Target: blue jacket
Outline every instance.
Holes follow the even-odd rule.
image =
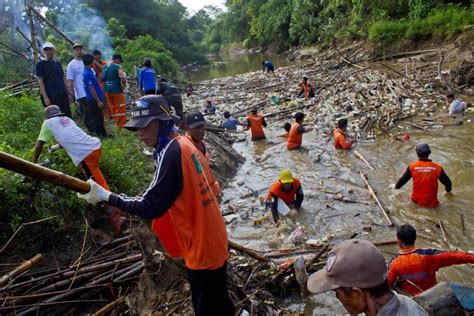
[[[156,90],[156,85],[155,72],[153,68],[145,67],[140,71],[139,76],[139,84],[140,90],[148,91],[149,90]]]

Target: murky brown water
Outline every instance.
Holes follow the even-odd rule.
[[[419,236],[417,242],[417,247],[470,250],[474,249],[473,207],[474,201],[474,161],[472,143],[474,132],[474,124],[467,122],[468,118],[474,120],[474,114],[468,114],[464,119],[464,126],[430,130],[426,132],[410,129],[411,142],[399,142],[383,137],[372,143],[358,144],[355,148],[361,153],[377,168],[373,172],[350,152],[334,152],[331,140],[316,130],[304,135],[304,151],[287,151],[283,139],[277,137],[281,132],[281,121],[270,126],[266,132],[271,145],[267,141],[235,143],[234,148],[248,159],[224,193],[223,211],[227,210],[229,204],[236,206],[243,218],[248,214],[249,219],[239,219],[228,225],[230,238],[251,248],[262,250],[275,249],[292,246],[287,237],[298,222],[306,227],[309,238],[318,238],[331,234],[336,235],[335,241],[348,238],[356,232],[358,237],[376,241],[395,240],[395,229],[387,226],[386,221],[367,191],[363,181],[357,171],[357,166],[363,170],[396,225],[410,223],[417,228]],[[417,160],[413,145],[422,141],[428,142],[431,147],[433,161],[440,163],[453,182],[453,198],[444,197],[444,187],[440,184],[439,198],[441,205],[436,209],[421,208],[410,201],[411,181],[398,192],[388,186],[396,182],[410,163]],[[265,215],[264,208],[255,197],[241,197],[249,194],[250,188],[266,196],[269,187],[278,177],[278,172],[288,167],[302,183],[305,196],[302,210],[294,220],[285,218],[287,224],[277,229],[271,220],[255,227],[250,220]],[[296,296],[284,299],[288,307],[305,314],[340,313],[345,311],[332,293],[302,299]],[[474,287],[474,270],[469,266],[442,268],[437,275],[439,280],[448,280]],[[441,230],[434,224],[443,221],[449,243],[445,244],[442,239]],[[397,250],[396,246],[381,247],[388,260]],[[338,196],[333,193],[341,193],[343,198],[352,200],[358,203],[346,203],[333,199]],[[460,214],[464,214],[466,237],[461,232]],[[317,162],[318,154],[322,159]],[[398,134],[405,132],[398,129]]]

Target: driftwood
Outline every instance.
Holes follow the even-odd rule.
[[[365,157],[356,150],[353,151],[355,152],[353,152],[355,156],[363,161],[371,170],[375,170],[375,167],[366,160]]]
[[[6,284],[12,279],[31,268],[33,265],[40,261],[43,257],[41,254],[37,254],[32,258],[31,259],[24,262],[19,266],[13,270],[8,273],[4,275],[0,278],[0,287],[4,286]]]
[[[445,230],[444,225],[441,219],[440,221],[439,219],[438,223],[442,234],[443,240],[447,245],[449,243],[447,237]]]
[[[268,260],[264,256],[256,252],[256,251],[245,247],[230,240],[227,242],[229,243],[229,247],[240,252],[244,253],[257,260],[261,262],[265,262]]]
[[[125,296],[120,296],[120,297],[106,305],[101,308],[94,313],[95,316],[101,316],[108,315],[108,313],[114,309],[117,306],[123,303],[125,299]]]
[[[389,225],[389,226],[393,226],[394,225],[387,212],[382,205],[377,196],[375,192],[370,185],[367,178],[366,177],[359,168],[358,171],[360,175],[364,181],[369,192],[371,196],[375,201],[378,205],[383,214]]]

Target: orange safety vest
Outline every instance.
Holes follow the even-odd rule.
[[[205,143],[203,141],[203,145],[206,149],[204,154],[199,148],[199,144],[193,141],[192,137],[190,135],[186,134],[184,135],[189,139],[198,150],[199,154],[199,159],[203,167],[204,172],[207,180],[213,192],[215,197],[217,197],[221,195],[221,189],[218,181],[216,180],[210,167],[210,157],[209,152]]]
[[[296,178],[293,177],[293,181],[294,180],[292,189],[288,192],[283,190],[280,180],[277,180],[271,187],[267,195],[267,200],[271,201],[272,195],[272,194],[276,195],[279,199],[283,200],[286,204],[289,204],[295,202],[296,198],[296,193],[300,187],[301,185],[300,181]]]
[[[302,143],[302,137],[303,137],[302,133],[298,133],[298,129],[301,124],[297,123],[294,123],[291,128],[288,134],[288,139],[287,148],[288,150],[292,150],[296,149],[300,147]]]
[[[228,244],[226,228],[218,205],[209,185],[199,158],[199,151],[186,137],[178,136],[175,140],[179,142],[181,150],[181,158],[183,182],[183,189],[171,207],[161,218],[152,220],[152,228],[163,246],[171,257],[183,257],[187,268],[195,270],[212,270],[222,267],[229,255],[228,250]]]
[[[352,144],[352,142],[346,142],[345,134],[339,129],[335,129],[333,134],[334,138],[334,148],[339,150],[340,149],[347,150],[351,148]]]
[[[303,82],[302,86],[303,84],[303,89],[306,97],[308,97],[309,93],[309,85],[308,81],[305,85]]]
[[[439,165],[433,162],[429,161],[419,161],[412,163],[409,167],[409,169],[413,178],[413,189],[411,197],[413,201],[421,206],[436,207],[439,203],[437,198],[438,186],[438,178],[440,177],[442,169]]]
[[[252,114],[247,116],[247,118],[250,122],[251,134],[252,135],[251,139],[254,140],[265,138],[265,134],[263,128],[263,118],[262,116],[257,114],[255,115]]]

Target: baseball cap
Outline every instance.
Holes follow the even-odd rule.
[[[124,127],[132,131],[135,131],[139,128],[144,128],[148,126],[152,120],[158,119],[163,121],[172,120],[178,119],[172,114],[167,102],[163,96],[155,95],[149,95],[143,97],[139,99],[135,102],[136,108],[131,114],[132,118]]]
[[[56,105],[49,105],[51,106],[47,106],[44,111],[44,114],[46,118],[51,118],[57,116],[65,115],[66,114],[62,113],[60,107]]]
[[[371,288],[382,284],[387,278],[388,273],[386,263],[384,258],[380,251],[369,241],[355,239],[351,239],[343,242],[334,247],[329,253],[325,268],[318,271],[310,276],[307,283],[307,286],[310,292],[318,294],[342,287],[357,287],[363,289]]]
[[[186,115],[185,122],[186,127],[191,128],[191,129],[196,127],[201,126],[206,124],[206,121],[202,113],[198,111],[194,112],[191,112]]]
[[[112,60],[117,59],[121,60],[119,61],[122,62],[123,62],[122,56],[119,54],[115,54],[112,56]]]
[[[288,169],[284,169],[286,170],[281,171],[279,175],[280,182],[283,184],[291,183],[295,182],[294,181],[291,171]]]
[[[53,44],[50,42],[45,42],[43,45],[43,50],[47,48],[53,48],[53,49],[55,48]]]
[[[74,48],[79,47],[83,48],[83,45],[80,43],[74,43],[73,47],[71,48],[76,49]]]
[[[428,156],[431,152],[429,145],[426,143],[419,143],[416,147],[415,149],[417,154],[425,155],[428,154]]]

